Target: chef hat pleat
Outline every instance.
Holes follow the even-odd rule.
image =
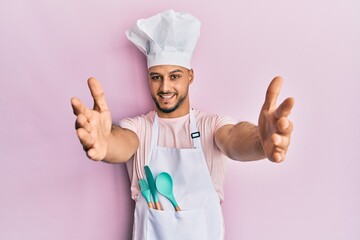
[[[176,12],[173,10],[168,10],[148,18],[138,20],[133,28],[127,31],[126,34],[129,40],[134,44],[146,55],[148,68],[158,65],[176,65],[191,69],[191,59],[198,39],[200,35],[200,29],[201,25],[200,21],[188,13]]]

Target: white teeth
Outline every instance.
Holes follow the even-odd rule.
[[[160,96],[165,99],[169,99],[173,97],[175,95],[173,94],[167,94],[165,95],[161,94]]]

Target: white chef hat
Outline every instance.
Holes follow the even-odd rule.
[[[200,34],[200,28],[201,24],[199,20],[187,13],[181,12],[176,12],[172,9],[160,13],[147,19],[141,19],[137,21],[135,26],[126,32],[128,39],[132,42],[146,55],[148,68],[158,65],[173,65],[182,66],[191,70],[191,58]]]

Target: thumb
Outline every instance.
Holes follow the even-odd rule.
[[[104,92],[102,87],[100,83],[95,78],[91,77],[88,80],[88,85],[92,96],[94,100],[94,105],[93,109],[100,112],[107,111],[109,111],[109,108],[106,101]]]

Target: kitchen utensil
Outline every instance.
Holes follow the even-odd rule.
[[[169,199],[176,211],[180,211],[181,210],[176,201],[173,194],[173,182],[171,176],[166,172],[161,172],[156,178],[156,187],[159,192],[160,193]]]
[[[153,204],[151,200],[151,192],[148,184],[145,179],[140,179],[139,182],[140,189],[142,194],[146,200],[148,204],[149,208],[154,208]]]
[[[144,167],[147,179],[151,193],[152,194],[155,205],[155,207],[157,210],[161,210],[161,206],[157,196],[157,192],[154,178],[152,173],[149,167],[149,166],[145,165],[147,166]]]

